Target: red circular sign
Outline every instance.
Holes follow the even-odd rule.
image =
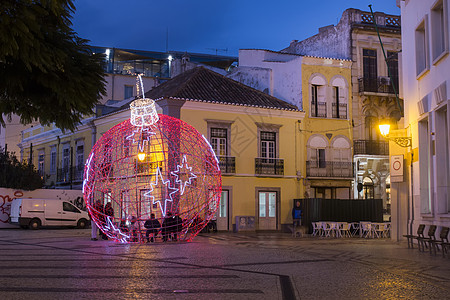
[[[393,169],[397,171],[401,168],[401,162],[399,161],[394,161],[393,164]]]

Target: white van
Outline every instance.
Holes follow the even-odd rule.
[[[89,217],[88,213],[79,209],[69,202],[57,199],[41,199],[19,198],[13,200],[11,204],[10,219],[10,224],[18,224],[22,228],[26,228],[37,229],[42,226],[76,226],[79,228],[87,228]]]

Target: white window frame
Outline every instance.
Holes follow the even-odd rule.
[[[448,17],[448,7],[447,0],[437,0],[434,4],[431,9],[430,19],[431,27],[431,34],[432,56],[433,64],[437,64],[449,51],[449,40]]]
[[[430,69],[429,48],[429,34],[428,15],[425,16],[415,30],[415,44],[416,66],[416,74],[417,80],[426,73]]]
[[[56,173],[57,163],[57,152],[56,145],[54,145],[50,147],[50,174],[54,174]]]

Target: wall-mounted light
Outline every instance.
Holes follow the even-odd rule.
[[[382,136],[389,140],[391,140],[397,144],[398,145],[405,148],[407,147],[411,147],[412,145],[412,138],[410,137],[389,137],[390,125],[387,121],[382,121],[379,125],[379,129]]]

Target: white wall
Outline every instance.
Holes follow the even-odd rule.
[[[431,8],[437,2],[434,0],[411,1],[400,1],[402,26],[402,66],[403,94],[405,102],[405,127],[409,127],[409,133],[412,137],[413,148],[418,148],[419,160],[413,164],[414,174],[413,185],[415,229],[421,223],[450,226],[449,177],[442,182],[442,170],[448,174],[449,166],[448,148],[450,144],[443,142],[450,132],[442,133],[442,124],[436,123],[438,110],[445,106],[449,107],[450,85],[450,63],[449,54],[445,55],[439,60],[433,60],[433,52],[435,45],[431,37],[436,31],[432,24]],[[426,37],[425,42],[428,49],[426,54],[429,69],[417,76],[416,63],[416,30],[424,19],[426,24]],[[438,104],[438,86],[447,85],[443,92],[445,99]],[[428,99],[428,105],[425,105],[425,112],[421,113],[419,109],[419,104],[423,98]],[[444,0],[447,16],[450,15],[449,0]],[[428,130],[423,126],[418,122],[428,119],[429,124]],[[450,29],[447,21],[445,35],[448,42]],[[450,115],[447,108],[447,127]],[[428,206],[430,211],[425,213]]]
[[[239,52],[239,67],[234,70],[229,76],[231,78],[242,83],[250,86],[261,91],[265,91],[269,94],[275,97],[302,108],[301,99],[301,65],[302,57],[297,55],[275,52],[267,50],[241,49]]]

